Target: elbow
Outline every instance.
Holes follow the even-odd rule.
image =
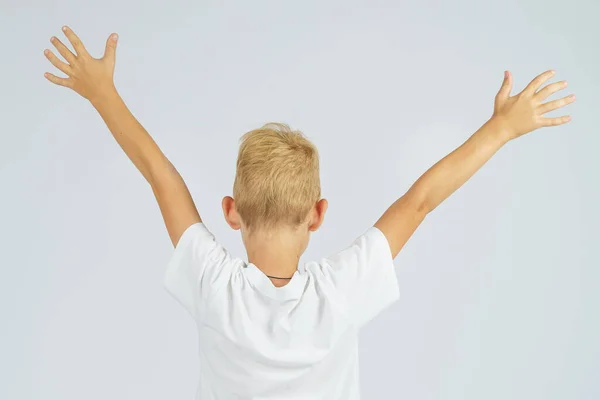
[[[421,203],[415,207],[415,213],[420,220],[424,220],[425,218],[432,210],[427,203]]]
[[[432,207],[427,195],[424,191],[420,190],[415,190],[415,191],[407,193],[407,200],[415,214],[425,217],[428,213],[432,211],[433,207]]]

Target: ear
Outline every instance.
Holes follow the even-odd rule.
[[[229,196],[225,196],[222,201],[222,207],[225,219],[232,229],[237,230],[241,229],[241,219],[235,207],[235,202],[233,198]]]
[[[310,216],[309,225],[308,229],[312,232],[316,231],[322,224],[328,207],[328,201],[325,199],[321,199],[316,203],[311,211]]]

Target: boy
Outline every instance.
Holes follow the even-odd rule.
[[[307,246],[310,234],[321,226],[327,207],[327,201],[320,198],[318,151],[303,135],[282,124],[270,124],[244,135],[239,150],[233,197],[224,197],[222,206],[226,221],[233,229],[240,230],[249,262],[230,255],[206,228],[180,175],[123,103],[113,84],[117,35],[110,35],[103,59],[93,59],[73,31],[64,26],[63,30],[73,47],[75,54],[55,37],[50,40],[67,62],[60,61],[49,49],[44,52],[52,64],[69,76],[63,79],[47,73],[46,77],[53,83],[71,88],[89,101],[95,107],[122,148],[150,185],[157,200],[175,251],[165,273],[165,287],[195,319],[199,330],[201,375],[197,399],[359,399],[357,333],[361,327],[398,298],[398,287],[393,260],[425,217],[465,182],[505,143],[540,127],[560,125],[569,122],[570,117],[546,118],[542,115],[574,102],[574,95],[544,103],[550,95],[566,87],[565,81],[541,86],[555,74],[552,70],[539,75],[519,94],[511,97],[512,76],[506,71],[502,86],[495,100],[493,116],[461,146],[433,166],[364,233],[347,248],[333,256],[299,266],[298,261]]]

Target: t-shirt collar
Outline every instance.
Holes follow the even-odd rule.
[[[302,272],[303,268],[299,268],[293,275],[286,285],[279,287],[274,286],[271,280],[255,265],[251,263],[245,263],[243,270],[244,273],[247,278],[256,289],[265,295],[277,300],[284,300],[299,299],[302,295],[305,286],[307,275]]]

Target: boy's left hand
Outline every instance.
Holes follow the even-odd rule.
[[[512,140],[539,128],[544,127],[561,125],[569,122],[571,118],[567,115],[561,117],[549,118],[543,116],[552,111],[557,110],[575,101],[575,95],[570,95],[557,100],[546,102],[547,98],[553,94],[567,87],[567,81],[562,81],[541,87],[556,74],[552,69],[541,74],[531,81],[527,87],[519,94],[512,96],[510,94],[512,87],[512,74],[506,70],[502,86],[495,99],[493,121],[499,122],[500,131],[506,140]]]
[[[51,42],[67,62],[63,62],[51,50],[45,49],[44,54],[53,65],[68,76],[68,78],[61,78],[49,73],[45,73],[45,77],[50,81],[58,85],[70,88],[91,102],[115,90],[113,78],[114,74],[116,50],[118,36],[114,33],[108,38],[104,56],[99,59],[93,58],[87,51],[81,41],[71,29],[65,26],[63,31],[75,50],[75,54],[56,37],[51,37]]]

